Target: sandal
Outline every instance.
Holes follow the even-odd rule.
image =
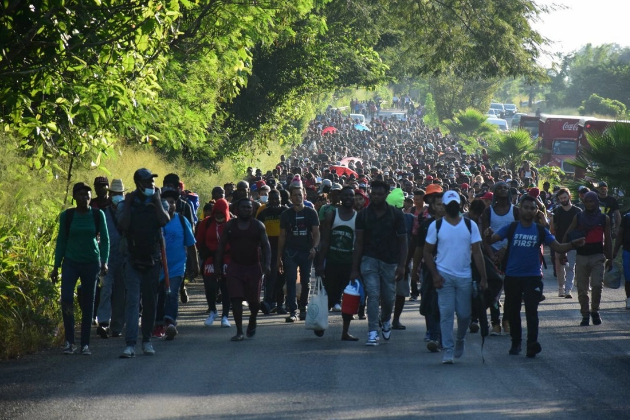
[[[242,341],[244,340],[244,336],[241,332],[240,334],[237,334],[231,338],[231,341]]]

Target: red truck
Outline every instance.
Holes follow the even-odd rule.
[[[539,130],[541,139],[539,145],[548,151],[542,155],[540,164],[544,165],[560,167],[566,174],[575,174],[575,167],[564,160],[571,160],[576,158],[578,141],[578,128],[580,120],[585,118],[592,119],[592,117],[570,116],[543,114],[540,118]]]

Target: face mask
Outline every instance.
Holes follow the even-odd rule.
[[[120,195],[115,195],[117,196],[112,196],[111,199],[112,203],[117,206],[118,204],[124,200],[124,196]]]
[[[268,200],[268,196],[260,196],[260,202],[264,204],[265,202],[266,204]]]
[[[154,195],[155,191],[153,188],[145,188],[143,191],[144,195],[148,197],[150,197]]]

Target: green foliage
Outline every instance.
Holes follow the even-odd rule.
[[[470,107],[481,110],[487,110],[490,105],[492,97],[499,84],[498,79],[463,79],[454,73],[450,73],[430,78],[429,83],[430,89],[436,99],[436,108],[440,120],[444,120],[453,118],[454,113],[460,110],[465,109]]]
[[[452,119],[443,121],[443,124],[454,137],[459,140],[459,144],[463,147],[466,152],[474,154],[481,148],[477,138],[482,137],[492,143],[497,135],[497,131],[496,127],[486,122],[486,116],[479,111],[473,108],[469,108],[464,111],[460,111],[454,115]]]
[[[588,99],[582,102],[582,106],[578,108],[579,115],[588,115],[599,114],[609,116],[614,118],[623,117],[627,111],[626,107],[622,102],[615,100],[603,98],[593,93]]]
[[[512,132],[501,133],[497,142],[488,148],[489,155],[492,160],[505,166],[515,172],[523,160],[537,161],[540,154],[544,151],[538,148],[536,140],[531,139],[528,131],[520,129]]]
[[[586,176],[594,179],[608,181],[610,189],[618,188],[626,194],[630,189],[630,124],[626,123],[615,123],[602,132],[587,132],[586,137],[590,147],[581,149],[576,160],[570,163],[587,170]]]
[[[432,128],[439,126],[439,119],[436,110],[435,102],[431,93],[427,93],[426,96],[424,106],[425,108],[424,121],[426,125]]]
[[[539,179],[538,180],[541,186],[545,181],[548,182],[552,185],[561,185],[562,181],[566,174],[561,168],[554,166],[545,166],[538,168]]]

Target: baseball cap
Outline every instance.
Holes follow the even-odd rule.
[[[175,184],[175,185],[179,184],[180,180],[179,176],[176,174],[172,173],[165,175],[163,182],[165,184]]]
[[[99,176],[94,179],[94,186],[101,185],[109,185],[109,182],[107,177],[103,176]]]
[[[75,183],[73,187],[73,194],[81,190],[86,189],[90,191],[92,191],[92,189],[87,183],[83,182],[77,182],[79,183]]]
[[[488,191],[489,192],[484,193],[480,198],[484,200],[492,200],[493,198],[493,193]]]
[[[342,186],[338,183],[333,183],[331,187],[331,191],[340,191],[342,188]]]
[[[468,183],[462,183],[461,185],[461,189],[469,189],[470,187]]]
[[[585,193],[590,191],[591,190],[587,187],[583,185],[581,186],[579,186],[578,191],[580,193]]]
[[[450,190],[444,194],[442,198],[442,202],[445,206],[452,202],[460,203],[460,196],[457,192]]]
[[[438,184],[431,184],[427,186],[425,194],[427,196],[431,194],[439,193],[443,192],[443,191],[442,187]]]
[[[601,181],[600,183],[599,181],[598,187],[608,187],[607,183],[605,181]]]
[[[154,178],[158,176],[157,174],[153,174],[151,171],[145,168],[141,168],[137,170],[136,170],[133,177],[134,181],[143,180],[148,180],[152,178]]]
[[[425,177],[425,180],[430,181],[432,181],[434,179],[433,176],[429,175]]]

